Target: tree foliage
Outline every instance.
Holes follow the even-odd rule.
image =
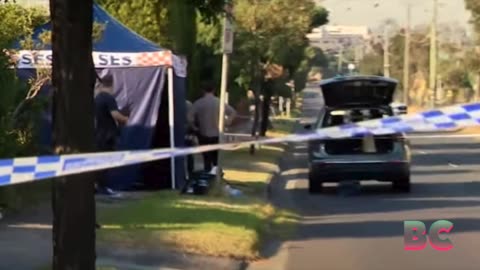
[[[477,57],[471,57],[477,55],[475,51],[464,46],[462,41],[452,38],[450,33],[457,32],[457,38],[463,29],[450,25],[440,27],[439,43],[438,72],[440,82],[447,91],[454,90],[462,94],[461,91],[471,91],[472,85],[472,80],[471,71],[478,71],[480,67],[480,62]],[[410,56],[410,67],[409,88],[412,92],[410,97],[415,98],[416,103],[420,104],[424,103],[427,97],[427,90],[430,58],[429,53],[430,46],[429,39],[429,31],[428,27],[419,27],[411,31]],[[403,89],[404,56],[405,34],[403,29],[399,29],[391,36],[389,52],[391,76],[397,79],[400,83],[400,88]],[[360,64],[360,72],[368,74],[383,74],[383,41],[377,41],[371,44],[372,51],[363,58]]]
[[[144,37],[156,43],[160,46],[170,49],[175,53],[186,57],[188,62],[188,80],[189,92],[193,92],[198,85],[201,61],[199,58],[203,52],[197,52],[197,28],[200,22],[206,25],[212,24],[218,22],[218,15],[223,12],[224,0],[126,0],[122,1],[112,0],[99,0],[99,3],[104,7],[115,17],[127,26]]]
[[[125,0],[121,1],[113,0],[100,0],[97,2],[101,5],[113,16],[128,27],[142,36],[158,44],[168,44],[168,38],[165,32],[168,23],[166,19],[167,12],[161,0]]]
[[[264,94],[263,116],[260,134],[265,135],[268,120],[270,97],[280,92],[283,87],[278,87],[290,80],[294,80],[296,89],[301,89],[305,85],[309,70],[308,65],[309,61],[305,53],[309,43],[306,35],[314,27],[326,22],[327,12],[315,6],[315,2],[308,0],[273,0],[269,1],[259,0],[235,0],[234,4],[235,38],[235,48],[232,58],[231,70],[233,74],[231,79],[234,83],[229,91],[241,92],[245,93],[248,89],[254,90],[257,98],[257,105],[259,105],[258,96]],[[275,66],[281,67],[282,71],[279,76],[269,76],[268,69]],[[258,113],[256,111],[254,125],[256,126]]]
[[[13,156],[27,153],[29,148],[32,148],[30,137],[33,136],[31,128],[32,124],[29,120],[24,117],[20,124],[15,126],[12,117],[13,111],[15,107],[25,95],[27,88],[25,84],[19,81],[16,77],[15,70],[11,68],[12,62],[8,55],[2,52],[0,55],[0,150],[0,156]],[[14,44],[21,38],[30,35],[35,27],[46,22],[48,18],[45,10],[37,8],[24,8],[18,5],[12,4],[2,4],[0,7],[0,48],[12,48]]]
[[[292,79],[305,57],[304,53],[309,41],[304,36],[313,28],[328,22],[328,11],[321,7],[317,7],[312,0],[274,0],[270,1],[260,0],[234,0],[235,50],[232,63],[231,80],[243,88],[248,88],[254,77],[261,77],[259,73],[265,63],[274,63],[283,65]],[[198,87],[200,79],[219,80],[219,53],[221,49],[222,20],[224,0],[127,0],[123,1],[109,0],[100,0],[99,3],[103,6],[114,16],[134,31],[164,47],[171,49],[176,53],[186,56],[189,63],[189,82],[190,88]]]
[[[310,26],[311,28],[315,28],[326,24],[329,22],[328,17],[329,13],[328,10],[321,6],[318,6],[314,8],[312,12],[311,24]]]
[[[465,0],[466,7],[471,13],[471,17],[470,21],[474,28],[476,33],[477,43],[480,43],[480,2],[476,0]],[[473,51],[470,51],[470,57],[467,58],[468,61],[466,65],[479,75],[480,72],[480,53],[477,49]],[[480,78],[477,83],[477,87],[476,100],[480,100]]]
[[[26,110],[14,119],[15,107],[24,99],[28,89],[27,85],[16,78],[15,70],[11,68],[12,63],[10,57],[2,49],[8,49],[13,47],[14,43],[22,37],[27,36],[31,33],[35,27],[44,23],[48,20],[48,14],[45,10],[37,8],[24,8],[18,5],[10,4],[0,4],[0,47],[2,50],[0,53],[0,158],[24,156],[28,156],[36,154],[38,150],[36,142],[34,139],[37,133],[37,126],[38,112],[42,104],[37,102],[28,105]],[[0,189],[0,206],[4,206],[10,208],[16,208],[21,207],[24,202],[32,193],[30,184],[24,187],[20,186],[4,187]]]
[[[479,32],[480,34],[480,2],[477,0],[465,0],[466,7],[471,13],[471,17],[470,21],[474,27],[478,35]]]
[[[289,78],[293,78],[305,58],[305,50],[309,44],[306,35],[310,30],[312,26],[316,26],[327,21],[327,11],[315,7],[314,1],[304,0],[299,1],[289,0],[256,1],[252,0],[235,0],[234,14],[236,26],[235,52],[233,58],[234,63],[237,67],[237,74],[240,76],[235,80],[243,82],[251,81],[258,76],[256,69],[261,68],[263,64],[274,63],[283,66],[288,73]],[[248,67],[250,72],[240,71],[239,69],[243,69]]]
[[[10,48],[20,37],[25,36],[31,33],[35,27],[48,21],[48,16],[45,9],[39,8],[25,8],[19,5],[13,4],[4,4],[0,6],[0,46],[3,48]]]

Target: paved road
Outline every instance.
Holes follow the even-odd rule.
[[[302,218],[297,235],[290,241],[275,249],[267,251],[275,255],[268,261],[252,266],[252,269],[303,270],[317,269],[334,270],[379,270],[412,269],[431,270],[456,269],[460,270],[480,269],[480,257],[477,252],[480,248],[480,160],[479,142],[469,139],[424,139],[413,141],[413,185],[411,194],[400,194],[392,192],[390,184],[372,183],[362,183],[361,195],[349,197],[338,196],[336,186],[327,188],[326,194],[310,195],[307,190],[306,144],[295,145],[283,171],[281,179],[273,186],[273,197],[280,206],[293,208],[301,214]],[[455,248],[446,252],[437,251],[427,246],[426,250],[415,252],[403,250],[403,220],[426,220],[427,226],[437,219],[448,219],[454,223],[454,232],[452,239]],[[307,90],[305,98],[305,117],[312,117],[320,106],[318,95]]]

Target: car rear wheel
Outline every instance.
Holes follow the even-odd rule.
[[[408,176],[401,179],[397,180],[393,182],[393,189],[396,191],[408,193],[411,190],[410,177]]]
[[[313,194],[316,193],[321,193],[323,190],[323,183],[319,181],[315,180],[311,172],[309,175],[309,193]]]

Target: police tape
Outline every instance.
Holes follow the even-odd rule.
[[[465,139],[480,138],[480,133],[462,134],[450,134],[450,132],[446,133],[436,134],[438,133],[431,133],[436,131],[432,131],[427,133],[420,133],[412,135],[404,135],[403,137],[406,139],[420,140],[435,139]],[[229,133],[224,136],[226,142],[230,143],[233,142],[242,142],[249,141],[253,138],[251,134],[233,133]],[[385,135],[383,136],[375,136],[375,139],[392,139],[391,135]],[[327,138],[322,140],[326,141],[331,140],[336,140]],[[358,139],[362,139],[362,137],[358,137]]]
[[[386,135],[400,133],[422,132],[435,130],[440,131],[463,127],[480,125],[480,103],[468,104],[437,109],[410,115],[396,116],[319,129],[305,134],[295,134],[282,137],[261,139],[184,148],[174,148],[143,150],[107,152],[49,156],[42,156],[7,159],[0,160],[0,186],[4,186],[53,178],[144,163],[169,158],[194,154],[217,150],[233,150],[242,146],[248,146],[253,144],[262,145],[315,140],[322,139],[336,139],[356,137],[361,137],[367,135]]]

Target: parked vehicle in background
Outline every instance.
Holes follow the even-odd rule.
[[[316,140],[309,142],[309,189],[311,193],[321,192],[324,183],[348,180],[360,181],[365,180],[372,180],[392,182],[394,188],[400,191],[410,192],[410,164],[411,158],[409,146],[404,134],[392,134],[394,135],[371,136],[342,139]],[[393,116],[395,110],[390,106],[398,81],[389,78],[373,76],[347,76],[321,81],[318,85],[321,89],[325,106],[322,108],[315,124],[305,126],[309,129],[315,129],[335,126],[367,120]]]

